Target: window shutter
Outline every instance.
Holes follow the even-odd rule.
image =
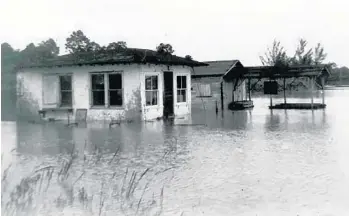
[[[58,105],[59,91],[59,83],[58,76],[56,75],[44,75],[43,80],[43,104],[46,105],[53,105],[57,106]]]

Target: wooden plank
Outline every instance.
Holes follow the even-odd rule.
[[[220,83],[221,97],[221,110],[224,110],[224,97],[223,86],[223,82]]]
[[[286,100],[286,78],[283,79],[283,83],[284,97],[284,103],[286,104],[287,103]]]
[[[312,78],[310,78],[310,80],[311,84],[310,82],[311,88],[311,106],[313,109],[314,100],[313,96],[314,88],[314,79]]]
[[[324,91],[325,82],[324,77],[321,78],[322,92],[322,103],[324,106],[325,102],[325,89]]]
[[[77,122],[81,122],[81,121],[85,122],[86,121],[87,113],[87,109],[78,109],[76,110],[76,114],[75,121]]]
[[[276,104],[271,107],[271,109],[308,109],[306,110],[315,109],[322,109],[326,108],[326,105],[318,103],[314,103],[313,105],[308,103],[290,103],[286,104],[282,103],[283,104]]]
[[[251,100],[251,79],[248,79],[248,95],[250,102]]]
[[[44,75],[43,78],[43,104],[45,105],[49,105],[58,106],[59,87],[58,84],[59,83],[58,76],[56,75]]]

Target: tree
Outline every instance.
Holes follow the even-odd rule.
[[[2,57],[4,55],[12,54],[14,51],[15,53],[15,51],[10,44],[5,42],[6,43],[2,43],[1,46]]]
[[[91,42],[86,46],[86,50],[83,50],[88,52],[91,51],[97,51],[102,49],[100,45],[95,42]]]
[[[288,65],[290,61],[290,60],[285,51],[283,46],[280,45],[280,41],[278,41],[274,40],[273,42],[272,49],[268,48],[266,53],[264,57],[260,55],[260,59],[263,65],[266,66],[284,65]]]
[[[18,63],[24,64],[29,63],[38,62],[42,62],[46,60],[47,59],[51,59],[58,56],[59,54],[59,50],[60,50],[55,41],[51,38],[49,38],[49,39],[38,44],[38,46],[37,46],[33,43],[28,44],[25,49],[20,52],[20,59]]]
[[[55,41],[51,38],[49,38],[49,39],[40,43],[39,44],[37,48],[38,50],[43,56],[48,57],[55,57],[59,55],[60,48],[57,45]]]
[[[101,49],[100,45],[95,42],[91,42],[89,38],[86,36],[84,34],[81,30],[76,30],[78,31],[74,31],[66,40],[66,45],[65,43],[66,50],[70,53],[76,53],[83,52],[96,51]]]
[[[55,41],[51,38],[49,40],[43,41],[36,46],[32,43],[26,46],[26,48],[20,52],[21,63],[22,62],[23,63],[38,62],[53,58],[59,55],[59,50],[60,50]]]
[[[271,66],[280,64],[283,65],[314,65],[323,64],[327,56],[322,45],[318,43],[313,52],[313,48],[307,49],[308,42],[304,39],[300,39],[297,48],[293,57],[289,57],[286,53],[283,46],[281,46],[279,41],[274,40],[273,45],[271,51],[268,47],[267,53],[265,53],[265,57],[260,57],[262,64]],[[333,63],[328,63],[329,67],[334,67]]]
[[[120,48],[122,49],[126,49],[127,47],[127,46],[126,42],[122,41],[117,41],[119,42],[115,42],[109,43],[107,47],[106,48],[107,50],[111,50],[120,49]]]
[[[186,54],[185,59],[189,60],[193,60],[192,56],[188,55],[187,56]]]
[[[328,79],[331,81],[333,81],[341,84],[348,83],[349,83],[349,68],[344,66],[342,67],[335,67],[332,69],[332,73],[330,78]]]
[[[308,43],[306,40],[302,39],[299,40],[299,45],[298,45],[294,55],[291,59],[291,64],[294,65],[311,65],[314,63],[313,52],[311,47],[307,52],[306,49]]]
[[[288,57],[286,53],[283,48],[278,41],[274,40],[272,50],[268,49],[268,53],[265,53],[265,57],[260,57],[261,61],[263,65],[268,65],[272,66],[279,65],[283,66],[292,65],[316,65],[323,64],[327,56],[322,45],[318,43],[313,52],[313,48],[307,49],[308,42],[304,39],[300,39],[297,48],[293,57]],[[329,71],[334,71],[336,63],[327,63],[326,66],[331,70]],[[320,84],[321,82],[320,78],[316,78],[316,84]],[[333,72],[332,75],[333,77]]]
[[[156,48],[157,52],[161,54],[173,54],[174,52],[172,45],[168,44],[160,43]]]
[[[17,65],[20,58],[20,54],[19,50],[17,50],[13,49],[11,45],[7,43],[2,43],[1,46],[1,69],[2,81],[6,81],[3,79],[7,74],[11,74],[13,69]]]
[[[1,110],[1,120],[15,120],[15,112],[14,112],[16,105],[16,74],[14,73],[14,69],[17,64],[19,60],[20,54],[19,50],[15,50],[10,44],[6,43],[2,43],[1,46]]]
[[[6,67],[10,65],[14,65],[18,63],[17,62],[19,58],[19,54],[20,54],[19,50],[17,50],[13,49],[11,45],[7,43],[2,43],[1,46],[1,61],[2,71],[6,71],[8,70],[3,70],[3,67]]]
[[[122,41],[117,41],[119,42],[115,42],[109,43],[107,47],[106,46],[106,50],[114,50],[118,51],[122,50],[127,49],[127,45],[126,42]]]
[[[315,48],[314,58],[314,62],[317,66],[317,64],[322,64],[325,59],[326,59],[327,55],[324,51],[324,48],[323,47],[319,42]],[[330,63],[331,66],[335,66],[335,63]]]

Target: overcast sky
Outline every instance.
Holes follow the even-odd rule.
[[[65,39],[75,30],[80,29],[91,39],[102,45],[106,45],[110,42],[123,40],[127,42],[128,47],[147,48],[154,49],[159,42],[171,43],[175,50],[175,54],[182,56],[189,54],[199,61],[239,59],[244,65],[260,65],[259,55],[263,54],[267,47],[271,45],[274,38],[279,39],[286,49],[292,54],[297,44],[297,40],[302,37],[309,41],[309,45],[315,46],[318,41],[323,44],[328,55],[328,61],[333,61],[340,65],[349,65],[349,5],[348,0],[216,0],[207,1],[203,0],[97,0],[2,0],[0,11],[2,25],[0,36],[1,42],[9,42],[14,48],[22,49],[30,42],[37,43],[50,37],[56,40],[61,48],[61,54],[65,53]]]

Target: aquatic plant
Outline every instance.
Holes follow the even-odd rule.
[[[41,164],[35,169],[27,175],[23,176],[15,186],[11,188],[7,180],[8,173],[15,172],[15,169],[8,168],[3,172],[2,183],[3,188],[10,189],[8,198],[3,197],[2,202],[3,207],[2,212],[5,215],[25,215],[50,214],[46,211],[63,211],[70,208],[77,208],[86,213],[92,215],[104,215],[109,212],[111,207],[119,206],[119,213],[126,215],[142,215],[146,214],[155,215],[161,215],[164,195],[164,186],[166,182],[162,182],[162,187],[157,191],[151,190],[150,185],[164,173],[174,168],[170,167],[161,168],[157,167],[160,161],[165,159],[169,152],[165,152],[163,156],[156,161],[153,165],[142,170],[132,170],[127,166],[125,171],[120,165],[120,147],[113,153],[103,153],[95,144],[93,154],[87,154],[85,150],[87,144],[85,143],[83,155],[79,155],[74,143],[69,153],[62,155],[54,162],[48,165]],[[94,169],[106,166],[112,166],[116,168],[115,171],[107,176],[98,175]],[[97,175],[97,181],[94,181],[93,185],[86,184],[86,181]],[[93,189],[99,184],[99,192]],[[58,190],[59,194],[53,193]],[[160,194],[155,196],[155,192]]]

